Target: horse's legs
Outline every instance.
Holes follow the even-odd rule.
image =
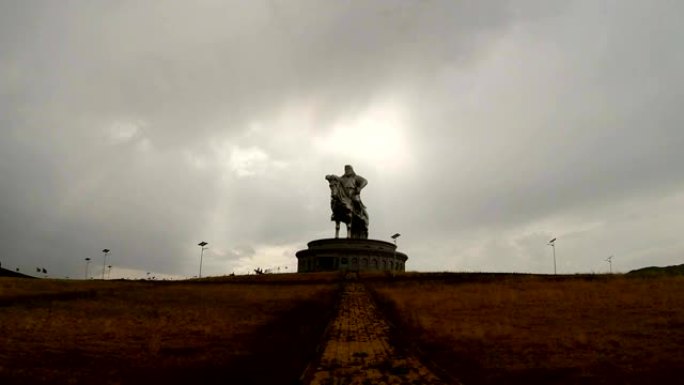
[[[339,238],[340,223],[341,222],[337,221],[335,223],[335,238]]]

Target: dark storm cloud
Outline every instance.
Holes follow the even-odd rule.
[[[673,54],[671,29],[676,22],[664,8],[650,5],[627,15],[624,9],[591,8],[598,16],[554,20],[553,24],[544,26],[545,35],[533,49],[521,49],[524,55],[536,55],[528,69],[515,64],[522,54],[509,54],[506,71],[510,77],[483,92],[492,99],[472,105],[453,107],[454,113],[440,118],[454,123],[449,138],[425,145],[434,154],[437,147],[446,153],[452,145],[466,154],[458,158],[464,161],[454,174],[462,183],[452,202],[469,202],[485,193],[480,206],[454,208],[459,212],[476,210],[467,220],[520,221],[525,217],[580,209],[587,206],[602,205],[643,194],[668,194],[681,188],[684,175],[682,169],[674,166],[683,160],[679,149],[684,143],[684,131],[680,129],[681,117],[677,106],[684,84],[684,77],[673,69],[684,63],[681,54]],[[443,129],[438,127],[433,137],[443,138]],[[584,21],[582,27],[595,33],[582,32],[577,24]],[[477,126],[480,132],[473,134],[472,125]],[[447,214],[453,210],[439,210]]]
[[[126,268],[192,276],[200,239],[209,241],[208,268],[216,274],[262,265],[291,263],[291,252],[312,238],[329,236],[327,186],[321,177],[351,163],[371,182],[363,194],[371,215],[371,235],[380,238],[398,231],[416,269],[504,269],[544,271],[545,237],[563,234],[566,250],[575,254],[574,271],[592,269],[598,242],[624,236],[636,240],[615,251],[630,256],[633,265],[645,264],[654,243],[669,245],[661,260],[670,261],[683,247],[669,230],[682,224],[676,216],[664,215],[652,223],[646,213],[666,209],[665,201],[681,209],[682,167],[681,145],[682,52],[677,47],[679,5],[669,2],[638,3],[473,1],[231,2],[207,1],[195,3],[143,2],[20,1],[0,5],[0,209],[1,258],[17,265],[54,264],[58,273],[76,275],[84,257],[93,257],[104,247],[112,248],[112,262]],[[359,136],[336,147],[325,144],[339,130],[353,127]],[[628,226],[624,214],[642,218]],[[364,131],[376,140],[364,144]]]

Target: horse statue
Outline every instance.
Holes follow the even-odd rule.
[[[368,239],[368,218],[365,207],[358,197],[354,197],[349,194],[348,190],[344,188],[341,178],[335,175],[328,175],[324,178],[328,180],[331,193],[331,211],[332,209],[331,221],[335,221],[335,238],[339,238],[340,222],[345,223],[347,230],[347,238],[355,238]]]

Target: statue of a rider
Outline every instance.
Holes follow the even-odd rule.
[[[351,233],[347,237],[364,239],[368,239],[368,226],[369,220],[365,205],[361,202],[360,192],[368,183],[366,179],[355,173],[351,165],[345,165],[345,172],[342,176],[328,175],[325,177],[331,184],[331,189],[334,183],[338,183],[342,191],[337,196],[333,193],[331,204],[333,212],[331,220],[336,221],[339,229],[339,221],[345,222],[351,229]],[[336,210],[341,205],[351,212],[351,223],[347,223]]]

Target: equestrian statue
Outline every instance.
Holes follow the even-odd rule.
[[[345,223],[347,228],[347,238],[368,239],[368,226],[369,220],[365,205],[361,202],[360,192],[368,183],[366,179],[355,173],[351,165],[345,165],[345,172],[342,176],[328,175],[324,178],[328,181],[331,192],[331,207],[332,211],[331,220],[335,222],[335,238],[339,238],[340,221]]]

